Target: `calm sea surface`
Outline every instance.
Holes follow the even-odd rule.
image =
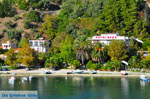
[[[39,94],[39,99],[150,99],[150,83],[148,82],[143,82],[138,78],[133,78],[135,77],[130,78],[112,77],[35,77],[30,81],[23,83],[21,81],[21,77],[17,77],[15,82],[13,83],[9,83],[8,81],[8,77],[0,77],[0,90],[38,90]]]

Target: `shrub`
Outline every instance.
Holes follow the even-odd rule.
[[[25,2],[27,1],[21,0],[20,0],[19,5],[18,3],[19,9],[24,10],[28,10],[28,5],[29,7],[28,3]]]
[[[74,68],[74,69],[78,69],[80,66],[80,62],[77,60],[73,60],[72,64]]]
[[[9,29],[15,28],[17,25],[17,23],[15,23],[10,20],[9,21],[4,23],[5,26]]]
[[[89,62],[88,60],[87,67],[89,69],[97,70],[100,69],[102,66],[102,64],[98,64],[92,63],[91,59]]]
[[[30,11],[27,17],[28,20],[32,22],[40,22],[41,21],[40,14],[39,12],[35,11]]]
[[[150,40],[146,40],[143,44],[142,46],[144,50],[147,50],[147,47],[150,47]]]
[[[24,23],[24,28],[27,29],[32,28],[32,24],[31,26],[30,21],[26,20]]]
[[[12,17],[16,14],[16,10],[17,9],[13,8],[12,3],[13,0],[1,0],[0,5],[0,17]]]
[[[18,21],[17,20],[21,19],[21,16],[20,18],[17,14],[15,17],[14,15],[14,21]]]
[[[87,65],[86,65],[88,69],[91,69],[91,65],[93,64],[91,60],[89,61],[88,61]]]
[[[21,35],[22,31],[18,30],[9,30],[11,31],[7,31],[7,35],[9,39],[14,39],[18,41],[20,41],[21,37]]]

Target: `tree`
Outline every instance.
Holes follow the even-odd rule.
[[[124,42],[123,41],[113,40],[108,47],[108,54],[111,58],[112,62],[114,60],[123,60],[127,58],[128,56],[126,54],[127,48]]]
[[[64,39],[65,41],[66,33],[60,33],[62,34],[57,34],[55,38],[52,43],[52,45],[51,49],[52,47],[51,52],[55,54],[55,53],[60,52],[60,49],[61,43]]]
[[[116,69],[114,70],[119,70],[119,69],[122,65],[122,63],[118,60],[113,60],[112,63],[112,67]]]
[[[105,6],[103,10],[103,14],[102,12],[99,16],[99,18],[95,26],[96,30],[100,30],[100,32],[115,32],[120,30],[120,26],[121,20],[120,22],[121,18],[120,13],[120,7],[121,9],[120,5],[119,0],[109,0],[109,1],[108,5]]]
[[[29,20],[25,20],[27,21],[24,21],[24,28],[27,29],[31,28],[32,26]]]
[[[20,30],[9,30],[11,31],[7,31],[8,40],[9,39],[14,39],[18,41],[20,41],[21,37],[21,35],[22,31]]]
[[[92,46],[90,41],[88,41],[86,36],[84,34],[83,36],[79,36],[79,37],[75,39],[73,47],[75,49],[76,53],[76,58],[81,61],[82,64],[85,64],[85,60],[86,61],[90,59],[90,53]]]
[[[146,62],[147,61],[150,61],[150,55],[149,55],[145,57]],[[150,47],[147,47],[148,51],[147,49],[148,53],[150,53]]]
[[[146,50],[147,50],[148,47],[150,47],[150,40],[148,39],[145,41],[144,42],[142,45],[143,49]]]
[[[71,63],[72,59],[73,61],[75,57],[75,53],[73,49],[73,40],[71,36],[69,35],[68,35],[64,38],[66,39],[62,41],[60,47],[60,54],[62,58],[63,58],[65,62],[70,63]]]
[[[145,32],[144,25],[144,23],[141,24],[142,23],[140,22],[136,23],[138,20],[138,11],[136,6],[136,2],[133,0],[109,0],[108,5],[104,6],[103,12],[99,15],[99,18],[96,24],[95,25],[95,31],[99,30],[101,33],[104,32],[120,32],[120,34],[130,36],[135,35],[134,31],[135,32],[137,33],[138,31],[143,32]],[[138,27],[138,24],[140,24],[142,25],[142,27]]]
[[[138,44],[133,38],[129,40],[131,41],[130,42],[128,52],[128,56],[130,57],[136,55],[139,48]]]
[[[47,14],[45,18],[44,19],[44,23],[42,25],[42,29],[41,27],[40,31],[46,33],[44,34],[48,35],[50,40],[52,40],[56,34],[57,24],[57,20],[55,16],[51,16]]]
[[[145,38],[147,36],[146,25],[145,21],[142,19],[144,18],[140,19],[135,23],[133,32],[136,33],[131,35],[133,36],[143,38]]]
[[[21,48],[27,45],[25,44],[29,42],[28,41],[26,38],[22,38],[18,45],[19,48]]]
[[[52,55],[46,60],[45,65],[47,67],[58,69],[61,68],[63,60],[60,56],[59,54],[54,54],[56,55]]]
[[[121,13],[121,17],[123,21],[122,22],[122,26],[123,24],[122,29],[123,30],[121,30],[123,35],[125,35],[129,36],[133,35],[134,24],[135,24],[137,20],[137,16],[138,14],[136,4],[134,0],[120,0],[121,11],[120,15]]]
[[[16,54],[14,49],[10,49],[9,51],[4,54],[7,56],[7,57],[5,61],[5,65],[6,64],[10,66],[15,67],[17,66],[17,54]]]
[[[77,60],[73,60],[71,64],[73,65],[74,69],[76,69],[80,67],[80,62]]]
[[[27,17],[27,21],[28,20],[32,22],[40,22],[41,21],[40,14],[39,12],[35,11],[30,11]]]
[[[18,54],[18,59],[19,63],[20,63],[26,66],[27,67],[31,67],[34,63],[36,59],[35,57],[35,53],[33,49],[31,49],[27,40],[24,40],[24,42],[22,44]]]
[[[95,45],[94,48],[95,49],[91,52],[92,56],[91,54],[92,58],[93,58],[99,63],[100,63],[104,62],[107,57],[106,53],[107,55],[107,53],[105,49],[103,48],[102,47],[101,43],[99,43]]]
[[[24,0],[19,0],[18,5],[19,9],[24,10],[28,10],[29,6],[29,3]]]
[[[90,4],[88,4],[90,2],[88,0],[86,4],[85,2],[86,5],[87,3],[87,9],[85,13],[85,16],[90,17],[97,17],[101,12],[102,14],[102,12],[104,5],[102,0],[95,0]]]
[[[70,34],[70,36],[71,34],[74,39],[77,35],[77,33],[78,27],[76,26],[72,23],[68,24],[70,25],[67,25],[66,29],[66,33]]]
[[[139,60],[137,56],[132,56],[129,60],[128,62],[130,67],[133,68],[137,68],[138,64],[140,60],[140,58]]]
[[[0,3],[0,17],[3,17],[1,18],[6,17],[11,17],[15,15],[16,14],[16,10],[13,8],[13,5],[12,0],[2,0]]]

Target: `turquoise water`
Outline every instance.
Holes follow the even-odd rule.
[[[14,83],[9,83],[8,81],[8,77],[0,77],[0,90],[38,90],[39,94],[39,99],[150,99],[150,83],[148,82],[143,82],[138,78],[130,78],[110,77],[35,77],[30,81],[23,83],[21,82],[21,78],[19,77],[17,77],[15,82]]]

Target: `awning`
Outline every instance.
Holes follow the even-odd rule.
[[[120,61],[126,65],[127,65],[129,64],[125,61]]]

